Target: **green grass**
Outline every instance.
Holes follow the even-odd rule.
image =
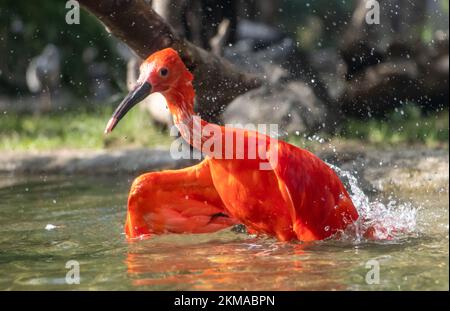
[[[39,116],[3,114],[0,115],[0,150],[41,150],[64,149],[100,149],[118,146],[150,146],[169,145],[170,137],[150,124],[150,118],[139,109],[132,109],[111,134],[104,136],[103,131],[112,113],[113,107],[102,107],[95,112],[83,110],[79,112],[72,111],[48,114]]]
[[[106,136],[102,132],[114,108],[105,106],[92,111],[85,110],[55,113],[38,116],[26,115],[0,114],[0,150],[43,150],[66,149],[100,149],[118,147],[141,147],[168,146],[173,139],[166,131],[159,130],[151,124],[149,116],[138,108],[131,110],[112,133]],[[412,106],[408,106],[391,114],[384,119],[373,119],[365,120],[349,119],[343,124],[340,133],[335,136],[317,134],[326,140],[341,143],[362,143],[379,147],[385,146],[410,145],[420,144],[430,147],[441,147],[448,148],[449,128],[448,110],[424,116],[418,109]],[[319,145],[316,141],[300,136],[290,135],[288,141],[299,146],[314,149],[314,145]]]
[[[448,108],[439,112],[428,114],[423,113],[416,106],[408,105],[403,108],[399,109],[389,114],[383,119],[372,119],[364,120],[353,118],[347,119],[340,127],[336,135],[332,135],[324,133],[306,137],[302,134],[298,136],[294,135],[290,135],[287,140],[288,142],[310,150],[319,150],[320,144],[317,143],[319,139],[326,143],[331,143],[332,146],[343,146],[354,147],[361,143],[378,148],[420,145],[432,148],[443,148],[448,149],[449,129],[449,113]]]
[[[345,125],[341,133],[341,136],[348,139],[358,139],[376,145],[395,145],[422,144],[429,147],[448,146],[449,134],[449,114],[448,110],[444,110],[437,113],[423,115],[417,107],[411,105],[397,110],[382,120],[368,119],[370,120],[349,120]]]

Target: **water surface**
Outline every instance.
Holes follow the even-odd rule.
[[[396,200],[408,202],[418,208],[415,232],[389,241],[325,241],[310,243],[280,243],[272,239],[250,236],[230,230],[204,235],[166,235],[130,243],[126,241],[123,232],[127,194],[131,179],[126,177],[63,177],[41,176],[24,178],[0,176],[0,289],[5,290],[247,290],[448,290],[448,232],[448,192],[434,193],[395,193]],[[66,284],[66,263],[71,259],[80,263],[80,284]],[[372,267],[367,268],[365,263],[375,259],[380,265],[380,284],[367,284],[366,275]],[[388,194],[378,194],[381,199]]]

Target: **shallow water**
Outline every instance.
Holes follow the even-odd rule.
[[[414,232],[389,241],[374,242],[345,240],[334,240],[310,243],[281,243],[269,238],[255,237],[229,230],[207,235],[167,235],[134,242],[127,242],[123,234],[123,226],[126,210],[126,197],[131,180],[126,178],[52,177],[14,178],[0,175],[0,290],[70,290],[74,289],[123,290],[131,289],[148,290],[373,290],[449,290],[448,232],[448,192],[434,193],[395,194],[396,200],[407,202],[418,208]],[[80,265],[80,284],[66,284],[66,263],[75,259]],[[365,265],[376,260],[379,264],[379,284],[367,284],[366,275],[374,267]],[[379,199],[389,194],[378,194]]]

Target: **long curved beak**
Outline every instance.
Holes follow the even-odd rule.
[[[135,87],[123,100],[119,105],[114,112],[107,125],[104,132],[107,134],[111,132],[115,128],[118,123],[126,114],[131,108],[140,102],[148,96],[152,92],[152,87],[150,83],[144,81],[144,83]]]

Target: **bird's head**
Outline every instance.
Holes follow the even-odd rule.
[[[145,60],[140,67],[140,74],[136,86],[123,100],[115,110],[105,129],[105,133],[111,132],[119,122],[131,108],[143,100],[152,93],[159,92],[167,98],[173,93],[177,94],[183,91],[187,87],[192,89],[191,83],[193,76],[186,67],[177,52],[171,48],[167,48],[154,53]]]

